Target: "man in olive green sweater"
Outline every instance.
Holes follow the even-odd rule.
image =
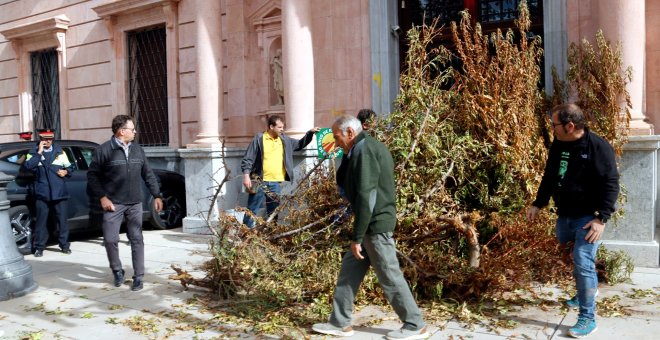
[[[396,222],[395,188],[393,162],[390,152],[385,145],[362,131],[362,125],[358,119],[350,116],[340,116],[333,125],[332,129],[336,144],[345,151],[348,163],[345,175],[338,179],[343,185],[355,216],[351,246],[351,251],[346,253],[343,259],[333,300],[333,310],[328,323],[314,324],[312,329],[320,333],[338,336],[352,336],[354,332],[351,326],[351,318],[355,296],[370,266],[373,266],[385,296],[401,320],[404,324],[401,329],[392,331],[387,334],[387,339],[422,339],[429,336],[419,309],[399,267],[393,235]]]

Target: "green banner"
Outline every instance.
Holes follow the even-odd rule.
[[[331,159],[336,158],[341,158],[343,154],[343,150],[336,146],[334,137],[330,128],[321,128],[316,134],[318,157],[320,159],[327,158]]]

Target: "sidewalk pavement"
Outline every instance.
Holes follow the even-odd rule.
[[[185,291],[178,281],[167,279],[174,272],[169,266],[174,263],[197,277],[203,277],[203,272],[194,267],[210,258],[208,251],[209,236],[182,234],[178,228],[170,231],[145,231],[146,274],[143,291],[133,292],[129,289],[132,270],[130,251],[125,234],[121,234],[120,253],[128,281],[121,287],[114,287],[101,237],[72,242],[72,255],[61,254],[56,246],[48,247],[41,259],[26,255],[25,260],[32,266],[34,279],[40,286],[36,291],[20,298],[0,302],[0,339],[184,339],[236,339],[265,338],[214,319],[214,315],[199,305],[188,300],[204,292],[195,288]],[[621,297],[618,305],[627,306],[632,315],[621,317],[599,317],[598,330],[592,339],[656,339],[660,330],[660,268],[637,268],[632,277],[633,283],[613,286],[601,285],[599,300],[617,295]],[[431,325],[432,339],[568,339],[567,331],[576,321],[576,312],[563,313],[560,307],[546,309],[532,308],[512,311],[511,315],[517,326],[512,329],[490,329],[478,326],[470,327],[456,321],[452,321]],[[351,339],[383,339],[386,332],[399,328],[400,324],[390,309],[372,306],[363,309],[355,314],[356,333]],[[656,295],[650,299],[640,300],[627,297],[633,288],[655,291]],[[539,293],[565,298],[559,289],[539,288]],[[329,339],[333,337],[311,335],[312,339]]]

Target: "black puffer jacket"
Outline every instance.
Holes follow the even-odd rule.
[[[88,180],[88,192],[91,199],[98,202],[104,195],[114,203],[129,205],[142,202],[144,196],[142,190],[143,186],[142,182],[145,181],[152,196],[160,198],[160,191],[157,179],[149,165],[142,148],[136,143],[132,143],[129,147],[129,155],[127,159],[122,148],[114,137],[99,146],[95,151],[87,174]]]
[[[605,220],[609,219],[615,209],[615,205],[619,191],[619,178],[613,149],[609,143],[586,128],[583,137],[573,142],[563,142],[556,139],[551,146],[543,177],[536,198],[532,205],[541,208],[546,206],[552,195],[559,216],[576,217],[591,215],[598,216]],[[566,162],[566,171],[562,179],[559,174],[562,161]],[[566,158],[562,160],[562,155],[564,151],[568,153]]]

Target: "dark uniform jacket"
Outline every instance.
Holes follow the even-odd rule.
[[[585,128],[584,136],[576,141],[566,142],[555,140],[551,146],[543,177],[536,198],[532,205],[541,208],[546,206],[552,196],[559,216],[578,217],[592,215],[606,222],[614,212],[619,190],[619,176],[615,160],[615,154],[610,144],[602,138]],[[565,171],[562,178],[560,174],[560,167],[565,167]]]
[[[65,178],[70,178],[73,171],[72,165],[59,145],[53,143],[52,148],[52,152],[43,152],[41,156],[37,153],[38,145],[29,152],[23,165],[25,169],[32,171],[35,175],[33,189],[36,199],[47,201],[61,200],[70,198],[65,182]],[[57,171],[63,168],[68,170],[67,174],[64,178],[57,175]]]
[[[385,145],[363,131],[356,137],[354,145],[347,156],[346,171],[342,180],[347,199],[350,203],[355,216],[354,223],[352,241],[356,243],[362,243],[365,234],[374,234],[394,231],[396,223],[396,214],[394,169],[393,160],[389,151]]]
[[[130,143],[128,159],[124,151],[114,137],[96,148],[87,174],[88,178],[88,192],[92,201],[98,202],[104,195],[114,203],[126,205],[142,202],[144,198],[142,181],[146,182],[148,189],[153,197],[161,198],[158,180],[150,167],[143,150],[136,142]]]
[[[263,178],[263,132],[257,134],[253,139],[245,153],[241,163],[241,169],[243,174],[253,174]],[[294,176],[293,167],[293,152],[301,150],[311,142],[314,135],[314,131],[308,131],[303,138],[299,140],[288,136],[284,134],[279,135],[283,145],[284,153],[285,181],[292,181]]]

